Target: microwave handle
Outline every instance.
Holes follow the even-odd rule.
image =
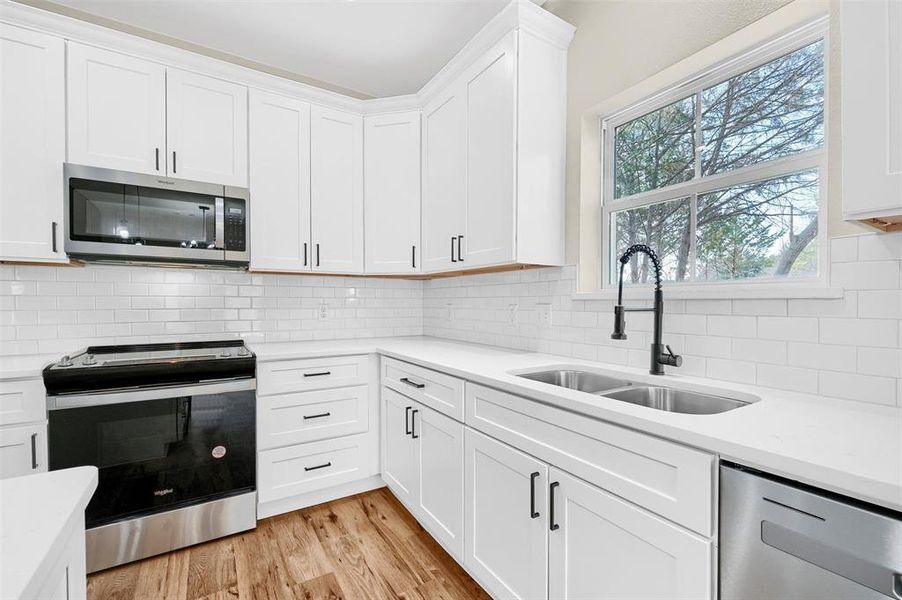
[[[215,197],[215,231],[214,248],[216,249],[225,250],[225,221],[224,198],[220,197]]]

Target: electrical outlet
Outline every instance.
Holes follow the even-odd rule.
[[[447,322],[451,322],[453,318],[453,313],[452,306],[454,306],[450,303],[445,303],[444,317]]]
[[[322,303],[319,307],[318,312],[318,320],[323,321],[327,320],[329,317],[329,308],[326,303]]]
[[[508,324],[514,326],[518,324],[518,304],[510,304],[508,307],[508,315],[507,320]]]
[[[552,323],[552,304],[544,303],[536,305],[538,323],[540,327],[551,327]]]

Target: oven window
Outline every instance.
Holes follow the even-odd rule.
[[[52,410],[49,414],[49,467],[53,470],[85,465],[98,466],[100,474],[98,488],[86,511],[87,527],[93,527],[125,518],[162,511],[253,490],[255,486],[255,404],[253,391],[220,393]]]
[[[215,242],[215,200],[213,196],[137,186],[77,179],[70,179],[70,235],[73,240],[102,242],[137,243],[158,246],[209,248]]]

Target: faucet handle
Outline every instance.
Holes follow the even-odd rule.
[[[623,306],[618,304],[614,309],[614,330],[611,335],[611,339],[618,340],[624,340],[628,338],[625,332],[625,311]]]
[[[667,362],[668,365],[676,367],[681,367],[682,363],[682,357],[674,353],[669,345],[664,345],[669,355]]]

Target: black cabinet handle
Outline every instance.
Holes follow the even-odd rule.
[[[58,225],[54,220],[51,224],[51,230],[52,252],[57,253],[58,251],[57,239]]]
[[[305,373],[302,375],[306,378],[309,377],[313,377],[326,376],[331,374],[331,371],[323,371],[325,372]]]
[[[304,241],[303,247],[304,261],[303,265],[306,266],[308,265],[308,243]]]
[[[316,266],[319,267],[320,265],[320,245],[318,242],[316,245]]]
[[[313,415],[307,415],[303,416],[303,419],[306,420],[322,418],[330,416],[332,414],[329,412],[324,412],[326,413],[322,413]]]
[[[305,472],[310,471],[316,470],[328,467],[329,467],[333,464],[331,462],[327,462],[327,463],[311,467],[304,467]]]
[[[455,257],[455,249],[454,247],[456,238],[453,235],[451,238],[451,262],[457,262],[457,260]]]
[[[405,431],[406,435],[411,435],[410,420],[410,413],[413,407],[409,406],[405,408]]]
[[[173,173],[176,173],[177,169],[176,168],[177,163],[176,162],[176,151],[174,151],[172,152],[173,164]]]
[[[419,412],[418,409],[413,409],[411,413],[411,435],[412,439],[416,439],[419,437],[416,433],[415,428],[415,415]]]
[[[157,148],[155,148],[155,168],[158,172],[160,169],[160,150],[157,146]]]
[[[560,526],[555,521],[555,504],[554,499],[555,493],[555,489],[560,485],[559,482],[553,482],[550,484],[549,501],[549,514],[550,530],[553,531],[558,530]]]
[[[400,378],[400,381],[417,389],[421,389],[427,386],[424,384],[414,382],[405,377],[404,378]]]
[[[31,433],[31,444],[32,466],[33,470],[38,468],[37,457],[37,452],[36,443],[37,433]]]
[[[530,518],[534,519],[539,517],[540,515],[538,511],[536,511],[535,504],[536,497],[535,496],[535,487],[536,479],[540,476],[540,472],[533,472],[530,476]]]
[[[457,237],[458,241],[458,245],[457,249],[458,253],[458,259],[456,259],[460,262],[464,262],[464,260],[462,256],[462,242],[464,238],[463,234],[458,236]]]
[[[412,268],[416,268],[416,245],[412,246]]]

